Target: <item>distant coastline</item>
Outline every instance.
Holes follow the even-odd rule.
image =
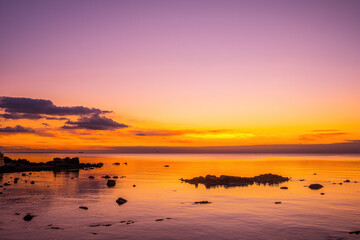
[[[84,154],[95,153],[131,154],[210,154],[360,154],[360,140],[355,140],[343,143],[323,144],[293,144],[275,145],[231,146],[217,146],[195,147],[174,147],[152,146],[144,146],[100,147],[91,150],[81,149],[77,150],[43,149],[21,149],[17,148],[15,149],[0,147],[0,151],[7,153],[64,153]]]

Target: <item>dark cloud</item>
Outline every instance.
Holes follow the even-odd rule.
[[[130,126],[120,123],[116,122],[113,120],[109,118],[96,114],[88,117],[86,116],[80,117],[77,121],[73,121],[69,120],[64,124],[67,124],[61,127],[64,129],[78,129],[99,130],[113,130],[121,128],[126,128]]]
[[[0,97],[0,108],[4,110],[7,113],[30,114],[34,114],[41,115],[41,114],[48,115],[56,115],[60,116],[73,115],[81,115],[100,114],[109,113],[109,111],[105,111],[95,108],[91,108],[80,106],[66,107],[62,107],[54,105],[52,101],[48,100],[40,99],[25,98],[9,97]]]
[[[0,133],[35,133],[35,130],[31,129],[33,128],[28,128],[18,125],[14,126],[16,127],[4,127],[0,128]]]
[[[46,120],[70,120],[68,118],[64,117],[45,117]]]
[[[0,116],[1,118],[14,120],[21,119],[30,119],[34,120],[44,118],[40,115],[34,114],[26,114],[10,113],[3,113],[5,114],[0,114]]]

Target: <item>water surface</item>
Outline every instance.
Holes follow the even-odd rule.
[[[349,231],[360,230],[360,182],[360,168],[360,156],[290,155],[198,154],[143,154],[139,155],[111,154],[77,154],[82,162],[101,162],[105,164],[103,168],[69,173],[33,172],[31,176],[22,177],[20,173],[3,174],[0,180],[1,185],[18,177],[22,179],[17,183],[5,187],[0,196],[0,239],[179,239],[358,239],[360,235],[350,235]],[[180,182],[179,178],[190,178],[209,174],[251,177],[265,173],[270,173],[292,177],[292,181],[275,186],[254,185],[245,187],[226,188],[222,187],[207,189],[202,185],[196,186]],[[12,158],[25,158],[35,162],[48,161],[54,157],[75,156],[70,154],[7,154]],[[118,176],[116,187],[111,188],[107,187],[103,175]],[[321,183],[325,188],[318,190],[311,190],[307,186],[312,183]],[[31,221],[26,223],[22,218],[28,212],[37,216]],[[127,203],[118,207],[115,201],[120,197],[127,199]],[[206,201],[213,202],[206,205],[194,205],[194,201]],[[289,190],[281,190],[280,186],[287,186]],[[79,206],[87,206],[88,210],[79,209]],[[88,179],[90,175],[95,176],[94,180]],[[122,163],[118,166],[112,164],[116,162]],[[135,223],[126,224],[129,219]],[[351,183],[342,183],[348,179]],[[282,204],[273,204],[279,200]],[[29,181],[36,181],[33,185]]]

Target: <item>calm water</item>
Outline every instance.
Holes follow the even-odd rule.
[[[36,172],[30,176],[22,177],[19,173],[1,175],[0,184],[10,181],[15,177],[21,178],[18,183],[7,186],[0,196],[0,239],[192,239],[359,239],[360,235],[350,235],[349,231],[360,230],[360,156],[342,156],[266,155],[192,155],[188,154],[158,155],[152,154],[142,155],[78,154],[81,162],[104,162],[104,167],[100,169],[68,173]],[[207,189],[200,184],[197,189],[194,185],[180,182],[179,178],[190,178],[206,174],[244,176],[251,177],[263,173],[271,173],[292,177],[292,181],[276,186],[260,186],[238,187],[226,189],[222,187]],[[7,154],[13,158],[26,158],[32,161],[48,161],[57,156],[65,157],[59,154]],[[100,177],[107,174],[113,176],[127,176],[118,179],[115,187],[109,189],[106,185],[106,180]],[[311,190],[305,186],[312,183],[319,183],[325,186],[320,190]],[[31,221],[26,223],[22,218],[28,212],[37,216]],[[195,206],[192,202],[206,200],[213,204]],[[115,202],[120,197],[127,199],[127,204],[119,206]],[[30,179],[35,181],[35,185],[23,182]],[[352,183],[335,184],[348,179]],[[281,190],[279,186],[287,186],[289,190]],[[121,166],[113,166],[113,162],[120,162]],[[87,206],[88,210],[79,209],[79,206]],[[121,223],[132,219],[133,224]],[[96,177],[92,180],[88,179],[89,174]],[[282,204],[273,204],[280,200]],[[51,229],[51,225],[60,229]],[[165,164],[171,166],[166,169]],[[122,163],[127,162],[127,166]]]

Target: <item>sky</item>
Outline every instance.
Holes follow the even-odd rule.
[[[325,0],[305,1],[260,0],[238,1],[223,0],[145,1],[130,0],[116,1],[19,1],[0,0],[0,149],[88,149],[125,146],[178,146],[185,147],[208,146],[236,146],[253,145],[353,143],[360,139],[360,1]]]

